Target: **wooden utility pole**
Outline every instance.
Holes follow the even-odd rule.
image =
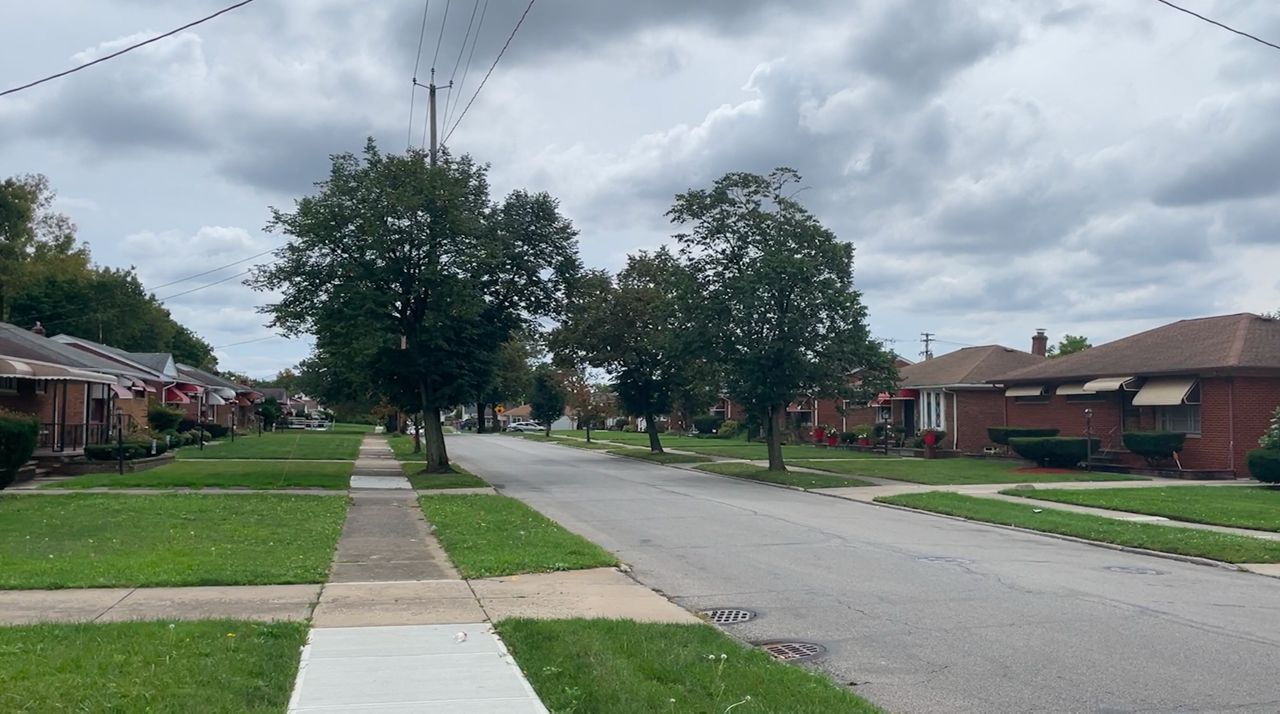
[[[438,157],[437,101],[437,90],[441,88],[434,83],[435,71],[432,67],[430,83],[424,86],[414,78],[413,83],[428,90],[428,100],[429,104],[428,113],[429,135],[429,158],[431,166],[436,166]],[[452,89],[452,79],[449,84],[442,88]]]

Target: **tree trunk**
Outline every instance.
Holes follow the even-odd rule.
[[[664,453],[658,434],[656,416],[651,414],[645,414],[646,427],[646,431],[648,435],[650,448],[652,453],[659,454]]]
[[[437,415],[434,419],[427,419],[421,430],[425,431],[426,458],[425,463],[427,472],[447,472],[451,470],[443,432],[439,418]]]
[[[591,421],[587,421],[585,429],[586,431],[586,441],[588,444],[591,443]]]
[[[476,407],[477,405],[476,415],[477,413],[476,433],[479,434],[485,433],[485,416],[486,406],[484,402],[477,402]]]
[[[414,444],[413,453],[422,453],[422,432],[424,419],[423,412],[419,412],[414,418],[409,420],[414,426]]]
[[[781,421],[785,415],[785,405],[780,409],[775,406],[770,406],[767,410],[767,416],[765,425],[768,457],[768,471],[785,471],[781,445]]]

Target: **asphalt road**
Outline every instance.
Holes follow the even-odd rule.
[[[571,529],[605,546],[634,568],[635,578],[693,610],[734,605],[759,612],[757,620],[725,628],[743,640],[797,639],[821,643],[829,652],[813,665],[893,712],[1280,712],[1280,580],[1112,550],[672,468],[501,436],[459,436],[448,439],[449,453],[467,467]]]

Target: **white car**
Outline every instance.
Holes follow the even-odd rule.
[[[506,426],[505,431],[524,432],[537,432],[546,430],[543,426],[535,422],[529,421],[522,421],[518,422],[514,422]]]

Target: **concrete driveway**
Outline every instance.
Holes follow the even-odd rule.
[[[638,579],[692,609],[734,605],[759,612],[758,619],[725,628],[745,641],[795,639],[823,644],[829,651],[813,665],[888,709],[899,712],[1208,712],[1276,712],[1280,706],[1274,668],[1280,654],[1280,580],[1106,549],[666,467],[502,436],[449,436],[450,455],[503,490],[620,555]]]

